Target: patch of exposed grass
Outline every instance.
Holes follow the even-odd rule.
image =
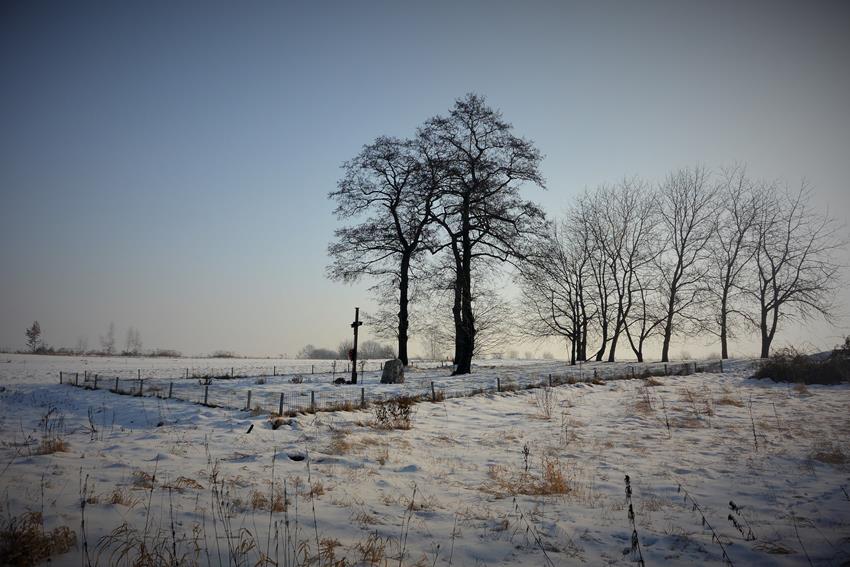
[[[28,512],[16,517],[9,517],[0,528],[0,561],[5,565],[27,567],[36,565],[54,556],[68,552],[76,545],[76,533],[67,526],[61,526],[49,531],[44,528],[42,515],[37,512]]]

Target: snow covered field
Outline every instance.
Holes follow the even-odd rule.
[[[52,560],[56,565],[130,564],[142,550],[151,565],[174,559],[183,564],[374,565],[500,565],[635,564],[624,477],[629,474],[638,545],[646,565],[721,564],[724,551],[734,565],[840,565],[850,560],[850,385],[798,388],[748,379],[744,362],[727,373],[572,385],[415,404],[409,430],[380,428],[373,409],[298,416],[274,431],[266,415],[155,398],[125,396],[58,385],[58,370],[134,374],[141,360],[4,356],[0,357],[0,518],[42,511],[48,531],[64,524],[76,533],[76,546]],[[563,363],[512,361],[490,367],[489,361],[467,380],[477,383],[564,371]],[[143,373],[180,376],[186,360],[142,360]],[[449,380],[447,368],[411,373],[409,383]]]

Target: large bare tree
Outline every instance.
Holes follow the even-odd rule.
[[[539,167],[542,156],[533,143],[513,134],[511,125],[503,120],[500,112],[489,107],[482,96],[470,94],[456,101],[448,116],[438,116],[428,121],[421,133],[446,156],[438,203],[434,210],[434,219],[442,228],[445,239],[441,248],[447,250],[453,261],[454,279],[452,310],[455,330],[455,374],[470,373],[476,338],[473,287],[474,264],[480,260],[515,261],[528,255],[528,239],[540,233],[545,217],[540,208],[520,196],[520,188],[526,183],[543,187],[544,183]]]
[[[763,192],[758,207],[759,213],[755,225],[757,234],[755,260],[757,285],[749,291],[758,306],[756,315],[752,319],[760,331],[761,343],[760,357],[765,358],[769,356],[772,343],[781,322],[798,317],[807,318],[820,315],[830,320],[834,311],[833,293],[839,285],[839,265],[834,261],[835,252],[847,243],[839,237],[837,223],[827,215],[814,212],[810,205],[810,192],[805,182],[797,192],[783,191],[775,185]]]
[[[699,304],[705,291],[704,278],[708,270],[707,257],[710,253],[707,245],[715,231],[717,203],[716,197],[717,189],[712,185],[707,169],[699,167],[683,168],[669,175],[659,188],[658,207],[660,226],[668,245],[658,260],[665,305],[665,317],[663,325],[662,362],[669,362],[669,353],[672,336],[677,330],[681,320],[693,318],[693,311]]]
[[[398,358],[408,365],[409,293],[412,264],[418,256],[425,252],[436,191],[421,158],[420,145],[417,141],[380,137],[373,143],[365,146],[357,156],[343,165],[344,174],[336,190],[328,196],[337,202],[335,213],[339,219],[356,219],[356,224],[338,229],[328,251],[333,261],[328,269],[329,277],[347,282],[356,280],[365,275],[373,277],[397,289],[397,324]]]

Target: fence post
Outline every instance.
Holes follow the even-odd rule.
[[[273,376],[276,376],[276,366],[273,366]]]
[[[314,365],[311,364],[311,374],[314,374]]]
[[[366,403],[365,402],[365,387],[361,387],[361,408],[365,407]]]
[[[94,390],[97,390],[97,379],[98,377],[96,373],[94,376]]]
[[[431,382],[431,388],[432,398],[432,402],[436,402],[436,398],[434,382],[432,380]]]
[[[186,379],[190,378],[189,377],[189,370],[190,369],[186,368]]]
[[[501,388],[500,377],[497,376],[497,392],[501,392]]]
[[[668,367],[666,362],[664,365],[664,375],[667,376],[668,374]]]
[[[75,386],[77,386],[79,385],[78,381],[79,375],[78,377],[78,373],[75,373]]]
[[[548,386],[551,387],[552,385],[552,377],[551,372],[548,376]]]
[[[284,398],[284,392],[280,392],[279,406],[279,410],[278,414],[279,416],[283,416]]]
[[[204,389],[204,405],[206,406],[208,402],[208,386],[205,386]]]
[[[140,377],[139,380],[139,396],[142,396],[143,392],[143,383]]]
[[[315,411],[315,391],[311,390],[311,411]]]
[[[247,400],[246,409],[249,410],[250,410],[251,406],[251,397],[252,393],[251,390],[248,390]]]
[[[119,391],[119,379],[117,376],[115,379],[115,392],[118,393]]]
[[[172,397],[173,387],[173,382],[170,382],[169,385],[168,397],[169,399]]]
[[[63,373],[61,370],[59,373],[60,382],[58,383],[63,384]]]
[[[722,373],[724,372],[723,367],[723,360],[721,357],[720,362],[720,372]]]
[[[138,369],[137,372],[137,378],[140,379],[141,379],[140,373],[140,369]]]
[[[232,366],[231,371],[231,379],[234,375],[234,369]]]

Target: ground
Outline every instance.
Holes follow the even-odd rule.
[[[81,359],[3,355],[0,359],[0,515],[3,529],[27,511],[42,513],[47,536],[62,525],[73,531],[77,542],[51,560],[56,565],[130,564],[141,556],[150,564],[173,563],[225,565],[506,565],[635,564],[641,555],[647,565],[722,564],[724,554],[735,565],[841,565],[850,560],[850,385],[797,387],[749,379],[748,363],[727,364],[727,372],[575,384],[414,404],[409,422],[377,419],[376,405],[364,410],[298,415],[274,430],[267,415],[155,398],[125,396],[58,385],[58,369],[72,369]],[[471,384],[565,370],[562,362],[477,368]],[[89,358],[87,368],[108,374],[119,361]],[[423,373],[423,381],[450,380],[442,368]],[[626,496],[626,474],[630,480],[636,546]],[[143,362],[150,372],[182,363]]]

